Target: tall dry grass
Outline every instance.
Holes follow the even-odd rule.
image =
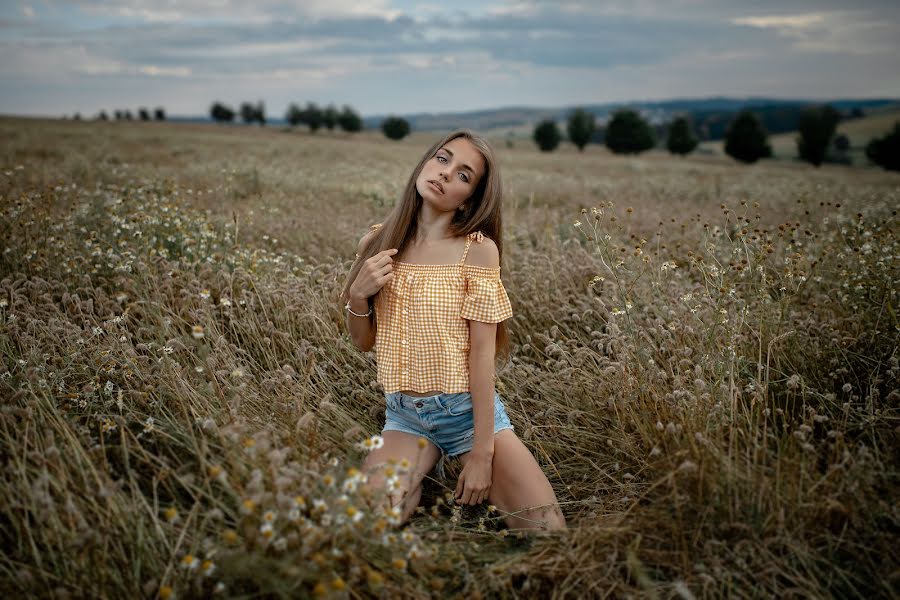
[[[430,137],[421,133],[403,144],[386,144],[375,135],[309,137],[253,130],[148,124],[103,124],[2,120],[0,303],[3,477],[3,591],[57,597],[256,595],[266,596],[737,597],[892,597],[897,585],[898,332],[898,177],[876,171],[760,164],[749,169],[716,159],[617,158],[596,150],[545,155],[499,144],[507,189],[505,278],[513,305],[511,362],[498,370],[499,388],[517,431],[545,469],[572,528],[565,533],[521,535],[504,529],[498,512],[448,503],[459,466],[426,481],[422,511],[403,529],[360,486],[361,442],[380,431],[384,408],[372,357],[354,349],[345,331],[338,295],[360,234],[383,216]]]

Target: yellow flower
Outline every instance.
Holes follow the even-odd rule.
[[[376,571],[370,569],[367,574],[367,581],[370,586],[375,587],[380,587],[384,582],[384,578],[381,574]]]
[[[335,479],[331,474],[327,474],[323,476],[322,480],[323,484],[327,486],[328,487],[332,487],[335,483]]]
[[[192,335],[195,339],[199,339],[203,338],[205,334],[204,329],[201,325],[195,325],[192,329]]]
[[[167,521],[171,522],[175,522],[178,518],[178,510],[174,507],[169,507],[164,511],[164,515]]]
[[[243,501],[242,506],[242,511],[245,515],[253,512],[255,508],[255,502],[251,499],[248,498]]]
[[[169,586],[165,585],[160,587],[158,594],[158,597],[162,600],[173,600],[175,598],[173,589]]]
[[[331,583],[332,588],[337,591],[341,591],[346,588],[346,584],[344,580],[340,577],[336,577]]]
[[[238,540],[238,536],[235,530],[231,529],[225,529],[222,534],[223,539],[226,543],[231,544],[235,544]]]
[[[316,596],[323,596],[327,594],[327,589],[324,583],[320,582],[316,584],[313,590],[313,594]]]
[[[427,439],[423,437],[419,437],[417,441],[417,444],[420,449],[424,449],[427,445]]]
[[[397,570],[405,570],[407,566],[407,560],[403,558],[397,558],[392,561],[392,567]]]

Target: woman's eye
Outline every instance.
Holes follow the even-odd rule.
[[[461,177],[464,182],[468,183],[469,179],[468,178],[465,174],[461,173],[460,172]]]
[[[439,161],[446,162],[446,158],[442,156],[438,156],[437,158]]]

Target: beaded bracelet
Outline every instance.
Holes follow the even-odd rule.
[[[355,316],[360,317],[367,317],[371,315],[373,311],[373,306],[371,305],[369,306],[369,310],[367,313],[361,314],[354,312],[351,307],[349,300],[345,306],[345,309]]]

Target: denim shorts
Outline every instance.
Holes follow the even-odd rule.
[[[423,437],[432,442],[442,453],[439,471],[442,471],[444,457],[455,457],[470,451],[473,445],[474,429],[474,413],[471,392],[446,393],[425,397],[417,397],[397,392],[385,393],[386,403],[386,416],[383,431],[400,431]],[[499,394],[495,390],[494,401],[494,433],[507,429],[515,429],[511,423]]]

